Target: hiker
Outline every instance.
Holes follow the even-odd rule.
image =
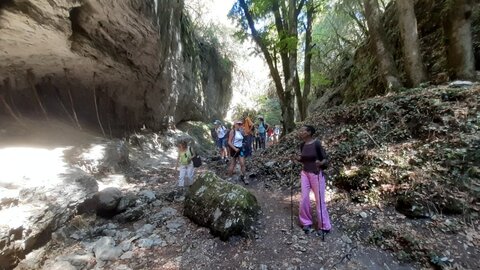
[[[272,146],[274,143],[273,139],[274,133],[273,129],[272,127],[268,127],[267,132],[267,146]]]
[[[193,184],[194,174],[194,168],[192,160],[194,153],[192,149],[188,144],[187,140],[180,140],[177,145],[178,149],[178,155],[176,164],[175,171],[179,168],[179,173],[178,186],[180,187],[189,186]]]
[[[227,128],[218,120],[215,120],[214,125],[215,123],[215,131],[217,135],[217,139],[218,138],[216,143],[219,150],[220,155],[221,159],[227,163],[228,163],[227,154],[226,142],[228,138]]]
[[[274,143],[278,143],[278,142],[280,135],[280,128],[277,124],[274,129]]]
[[[247,157],[251,156],[252,152],[252,147],[254,135],[253,137],[254,128],[255,130],[254,125],[247,112],[246,111],[243,115],[243,123],[242,121],[243,127],[243,134],[245,138],[244,148],[245,156],[246,157]]]
[[[265,123],[263,116],[258,116],[258,120],[260,121],[258,125],[258,131],[260,139],[260,148],[265,149],[266,143],[266,132],[268,128],[268,124]]]
[[[254,150],[257,151],[260,147],[260,136],[258,130],[258,125],[255,125],[256,130],[255,131],[254,146]]]
[[[241,174],[240,178],[247,186],[250,182],[245,177],[245,152],[243,142],[244,137],[241,129],[243,125],[243,121],[239,120],[234,122],[234,128],[230,131],[229,135],[228,144],[230,148],[230,153],[231,159],[228,170],[228,176],[232,176],[238,159],[241,170]]]
[[[322,236],[330,231],[331,227],[330,221],[325,201],[325,178],[322,170],[327,166],[327,157],[320,141],[314,138],[315,128],[309,125],[305,125],[299,129],[298,134],[299,138],[303,141],[300,146],[301,154],[294,159],[304,164],[301,173],[301,198],[299,208],[299,219],[305,233],[310,233],[314,230],[312,228],[313,222],[310,207],[310,201],[309,194],[311,189],[315,196],[317,220],[317,234]]]

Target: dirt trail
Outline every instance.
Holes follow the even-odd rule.
[[[266,187],[262,181],[254,180],[247,187],[256,197],[262,209],[262,214],[260,215],[255,236],[251,239],[232,238],[226,243],[214,238],[214,244],[210,251],[211,256],[208,265],[200,266],[199,261],[191,260],[183,265],[187,269],[307,269],[414,269],[407,265],[402,265],[389,253],[373,248],[367,247],[353,240],[339,228],[343,227],[334,217],[341,215],[342,207],[337,207],[334,201],[330,207],[330,211],[334,228],[331,233],[326,236],[326,241],[322,242],[321,238],[314,233],[306,235],[297,224],[299,192],[295,190],[293,198],[293,229],[292,225],[292,208],[290,190],[282,190]],[[201,245],[189,251],[187,256],[195,256],[207,247],[202,243]],[[199,244],[204,241],[200,239]]]
[[[299,191],[295,191],[293,199],[293,211],[294,225],[291,229],[291,210],[290,191],[266,186],[261,180],[253,179],[247,188],[255,195],[262,209],[255,235],[250,238],[234,237],[225,242],[211,235],[207,229],[198,226],[183,216],[183,197],[176,186],[177,182],[177,173],[172,170],[173,159],[162,160],[158,159],[146,159],[138,166],[148,168],[157,168],[157,170],[141,170],[132,179],[125,191],[136,192],[143,190],[152,190],[157,196],[158,200],[146,209],[144,219],[131,223],[121,223],[117,221],[93,216],[75,218],[54,236],[49,245],[37,253],[43,266],[36,264],[34,268],[25,261],[18,269],[54,269],[63,265],[64,260],[73,256],[79,261],[78,269],[263,269],[412,269],[411,267],[399,265],[390,253],[367,247],[355,241],[343,232],[341,221],[336,218],[344,214],[344,208],[332,203],[329,208],[334,228],[323,243],[317,235],[305,235],[297,224]],[[129,257],[101,263],[95,260],[91,251],[91,245],[108,232],[123,233],[133,236],[147,223],[152,223],[151,217],[167,208],[172,208],[177,211],[155,227],[154,233],[159,235],[165,241],[165,245],[148,248],[132,247]],[[211,163],[201,167],[197,174],[207,169],[217,171],[222,178],[227,165]],[[73,236],[87,235],[80,239]],[[86,138],[86,142],[94,139]],[[137,239],[133,242],[138,246]]]

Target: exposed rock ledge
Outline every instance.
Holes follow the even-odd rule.
[[[225,113],[231,96],[231,63],[209,45],[198,40],[183,9],[183,1],[171,0],[155,1],[151,0],[105,1],[83,0],[78,1],[58,0],[7,0],[0,3],[0,97],[4,97],[0,114],[46,118],[60,117],[77,126],[101,128],[107,133],[122,134],[145,125],[154,131],[185,120],[205,120],[219,117]]]

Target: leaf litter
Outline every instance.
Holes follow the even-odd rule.
[[[329,191],[333,194],[330,203],[334,225],[348,232],[355,240],[393,252],[400,261],[416,263],[423,266],[441,269],[473,269],[478,267],[477,259],[480,254],[479,214],[480,208],[480,114],[479,106],[480,86],[477,84],[470,88],[431,87],[426,89],[412,89],[404,92],[383,97],[376,97],[356,104],[339,106],[323,112],[315,112],[303,123],[313,125],[317,130],[317,135],[329,153],[330,165],[326,172]],[[293,132],[281,139],[279,143],[255,155],[249,163],[249,170],[268,187],[288,189],[292,187],[299,191],[298,173],[301,169],[300,165],[290,161],[290,157],[299,152],[299,140]]]

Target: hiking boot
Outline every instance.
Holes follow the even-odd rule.
[[[246,179],[244,175],[241,175],[240,177],[241,181],[243,181],[245,185],[248,185],[249,183],[248,179]]]
[[[303,226],[302,230],[306,233],[304,234],[309,234],[314,231],[311,225],[305,225],[307,226]]]
[[[329,231],[331,230],[325,230],[321,229],[323,230],[318,230],[317,233],[318,236],[323,236],[331,232]]]

